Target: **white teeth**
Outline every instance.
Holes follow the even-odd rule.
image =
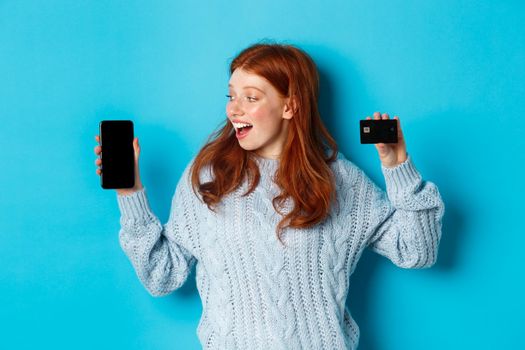
[[[232,123],[236,129],[237,129],[248,126],[252,126],[254,125],[242,123],[238,123],[232,122]]]

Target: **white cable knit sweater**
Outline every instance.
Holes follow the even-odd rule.
[[[271,201],[279,192],[271,177],[277,168],[279,160],[257,158],[262,175],[257,189],[246,197],[240,197],[248,189],[246,181],[236,192],[224,197],[215,214],[191,190],[189,163],[176,187],[168,222],[163,225],[150,208],[145,189],[129,195],[117,195],[121,216],[120,243],[145,288],[154,296],[166,295],[182,286],[195,263],[197,286],[204,309],[196,332],[204,349],[356,349],[359,341],[359,329],[345,305],[350,277],[363,251],[367,246],[403,268],[423,268],[435,264],[440,239],[444,204],[435,184],[422,180],[409,155],[406,161],[394,168],[381,167],[385,178],[386,193],[373,183],[363,171],[339,153],[339,157],[331,166],[336,176],[339,207],[334,206],[329,217],[321,224],[306,230],[286,229],[281,237],[286,247],[277,240],[275,228],[281,217],[274,210]],[[209,172],[201,174],[201,179],[208,180],[211,176]]]

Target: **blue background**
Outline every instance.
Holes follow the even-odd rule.
[[[524,5],[518,1],[339,1],[201,2],[177,1],[0,1],[0,147],[2,154],[0,205],[0,348],[109,349],[198,349],[196,331],[201,309],[193,274],[182,289],[164,298],[152,298],[142,286],[118,243],[119,214],[115,191],[101,190],[93,149],[100,119],[132,119],[141,145],[141,173],[153,209],[162,222],[167,222],[171,197],[184,167],[225,116],[229,61],[242,49],[264,38],[297,45],[312,55],[321,72],[321,109],[324,120],[346,156],[351,159],[384,189],[384,183],[375,146],[359,144],[358,121],[378,110],[400,116],[409,152],[424,178],[437,184],[446,206],[441,247],[437,264],[429,270],[403,270],[377,254],[365,252],[351,281],[348,304],[361,330],[360,349],[514,349],[523,344],[525,280],[523,250],[525,231],[522,227],[524,151],[523,133],[525,68]]]

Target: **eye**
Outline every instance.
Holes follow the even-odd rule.
[[[228,101],[232,101],[232,96],[230,95],[226,95],[226,97],[230,100]]]
[[[250,102],[254,102],[258,100],[254,97],[251,97],[247,96],[247,98]]]

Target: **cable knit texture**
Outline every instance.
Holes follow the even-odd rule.
[[[116,195],[121,213],[119,239],[122,248],[132,264],[140,281],[152,296],[163,296],[179,288],[186,280],[194,264],[196,268],[196,283],[203,307],[197,334],[204,349],[356,349],[359,341],[359,328],[345,305],[351,276],[363,251],[367,247],[391,260],[394,264],[403,268],[426,268],[436,263],[445,206],[435,184],[422,180],[409,155],[406,161],[393,168],[382,167],[387,192],[382,190],[358,167],[339,153],[338,159],[330,165],[336,177],[338,203],[325,221],[309,229],[285,229],[282,238],[286,246],[281,245],[274,230],[281,217],[272,207],[272,199],[280,193],[273,179],[279,160],[256,158],[262,174],[256,191],[245,197],[240,196],[249,188],[245,181],[238,190],[223,198],[215,213],[209,210],[202,200],[194,194],[191,188],[189,168],[194,159],[186,167],[173,195],[168,222],[164,226],[150,208],[145,189],[129,195]],[[202,181],[211,180],[209,168],[200,174]],[[289,212],[292,202],[288,200],[284,211]]]

